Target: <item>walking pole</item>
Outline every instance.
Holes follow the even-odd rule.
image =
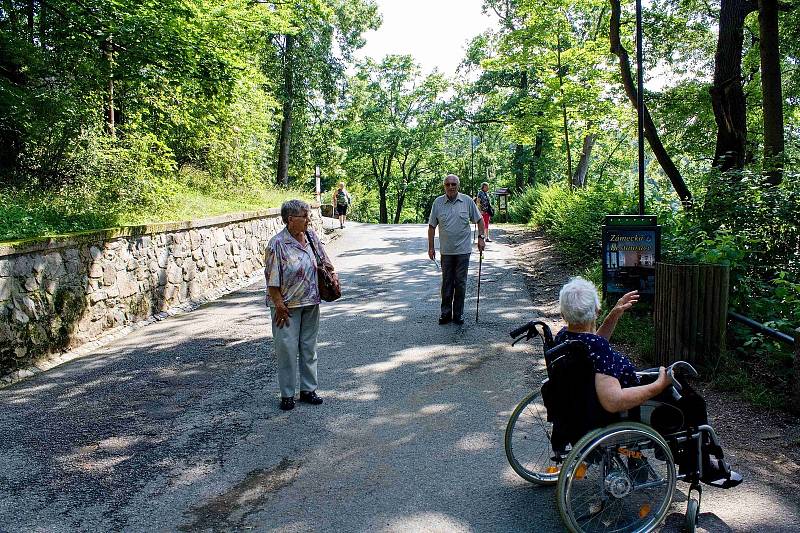
[[[479,270],[478,277],[477,292],[476,315],[476,324],[479,320],[479,307],[480,295],[481,275],[482,259],[483,255],[483,251],[480,251],[479,260]]]

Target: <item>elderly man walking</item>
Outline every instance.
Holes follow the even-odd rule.
[[[474,202],[469,196],[458,192],[460,181],[458,176],[450,174],[444,180],[444,194],[436,198],[433,203],[428,223],[428,255],[434,261],[436,255],[434,241],[436,228],[439,227],[442,278],[441,293],[441,312],[438,324],[443,325],[452,321],[459,325],[464,323],[463,313],[469,260],[472,249],[471,223],[478,223],[478,249],[483,252],[485,245],[485,228],[483,219]]]

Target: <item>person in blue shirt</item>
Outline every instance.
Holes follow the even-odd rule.
[[[657,381],[644,385],[640,384],[635,368],[628,358],[612,349],[609,341],[621,316],[640,299],[637,291],[629,292],[622,296],[598,328],[597,319],[600,309],[600,303],[597,288],[589,281],[577,276],[563,286],[559,295],[559,302],[562,316],[567,324],[555,337],[556,344],[571,339],[583,341],[589,348],[589,355],[593,360],[596,372],[595,385],[600,403],[607,412],[614,413],[629,410],[658,395],[671,384],[664,367],[660,367]]]
[[[604,410],[610,413],[619,413],[633,409],[652,399],[664,403],[672,403],[669,393],[661,394],[672,385],[663,366],[658,369],[658,378],[648,383],[642,383],[636,372],[636,368],[627,357],[612,348],[609,341],[621,316],[639,300],[638,291],[632,291],[623,295],[608,314],[602,324],[598,328],[597,321],[600,310],[600,301],[597,288],[592,282],[576,276],[561,288],[559,295],[560,312],[567,325],[558,332],[554,340],[557,345],[567,340],[579,340],[588,346],[588,353],[594,365],[595,373],[595,387],[598,400]],[[702,481],[717,485],[727,480],[727,486],[734,486],[743,480],[739,474],[732,471],[722,458],[722,449],[705,449]],[[690,389],[685,385],[684,396],[679,406],[685,419],[695,426],[707,424],[707,414],[704,399],[695,393],[685,394]]]

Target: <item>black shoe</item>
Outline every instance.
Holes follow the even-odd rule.
[[[450,315],[443,315],[439,317],[438,322],[439,325],[445,325],[451,322],[452,319]]]
[[[280,409],[285,411],[292,410],[295,406],[295,401],[294,397],[281,397]]]
[[[455,317],[453,318],[453,322],[457,325],[463,325],[464,323],[464,317],[462,316],[458,316],[460,317]]]
[[[304,403],[308,403],[314,405],[319,405],[323,403],[323,399],[317,395],[315,391],[301,391],[299,395],[299,401]]]

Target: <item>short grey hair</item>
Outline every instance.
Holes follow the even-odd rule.
[[[456,183],[460,185],[460,179],[457,175],[453,174],[449,174],[444,178],[443,183],[449,178],[455,178],[456,182]]]
[[[600,306],[600,301],[596,286],[591,282],[581,277],[575,277],[562,287],[559,294],[560,311],[564,319],[568,324],[581,325],[591,324],[597,317],[597,313]]]
[[[281,217],[284,224],[288,224],[288,220],[289,216],[299,216],[306,213],[310,213],[311,206],[305,201],[298,199],[291,199],[283,203],[281,207]]]
[[[481,184],[481,188],[485,187],[484,186],[488,187],[489,185],[489,183],[488,182],[484,182]]]

